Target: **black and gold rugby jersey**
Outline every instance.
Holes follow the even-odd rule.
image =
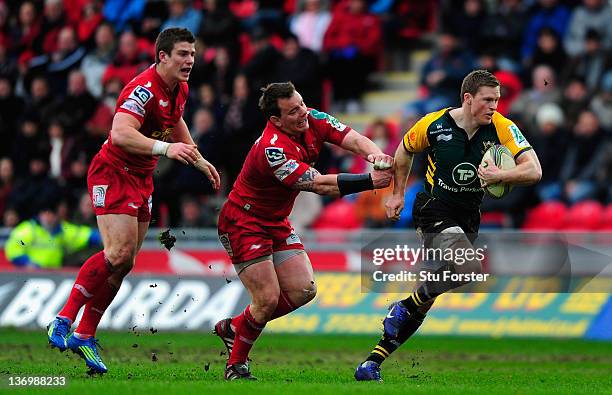
[[[459,127],[449,113],[451,107],[442,110],[425,115],[404,135],[403,142],[404,148],[409,152],[415,153],[427,150],[427,170],[424,183],[426,193],[451,205],[471,210],[479,208],[484,194],[477,173],[477,169],[486,150],[494,144],[503,144],[511,151],[515,159],[522,153],[530,149],[530,145],[516,125],[511,121],[495,111],[490,125],[481,126],[469,140],[465,130]]]

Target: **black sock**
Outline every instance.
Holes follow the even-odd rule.
[[[405,324],[400,330],[397,338],[393,339],[387,338],[384,334],[378,343],[374,348],[366,359],[368,361],[374,361],[380,365],[392,353],[402,344],[415,333],[422,323],[426,315],[416,312],[410,315]]]
[[[447,264],[433,272],[439,276],[439,280],[435,281],[427,281],[421,285],[418,289],[405,299],[399,302],[411,313],[416,312],[418,308],[429,302],[436,297],[457,287],[463,285],[463,283],[455,281],[443,280],[444,277],[442,273],[444,272],[457,273],[453,264]]]

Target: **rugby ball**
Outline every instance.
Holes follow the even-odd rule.
[[[498,144],[490,147],[483,156],[481,163],[482,167],[487,167],[488,165],[486,161],[488,159],[501,169],[511,169],[517,166],[516,165],[513,156],[509,149],[503,145]],[[486,194],[496,199],[501,198],[511,191],[513,186],[505,183],[498,183],[482,187]]]

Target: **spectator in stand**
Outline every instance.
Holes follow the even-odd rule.
[[[320,65],[319,58],[316,53],[309,49],[301,47],[296,35],[289,33],[285,39],[281,59],[276,66],[276,75],[275,80],[282,81],[291,81],[302,96],[305,102],[309,104],[312,108],[321,108],[322,98],[322,70]]]
[[[299,11],[292,16],[290,23],[290,31],[297,36],[302,46],[318,53],[322,52],[324,35],[327,30],[331,20],[331,16],[328,4],[323,4],[323,0],[301,0],[298,5]]]
[[[107,138],[111,128],[117,99],[123,85],[119,79],[112,79],[105,84],[102,98],[98,102],[93,114],[87,122],[84,129],[86,133],[81,142],[81,149],[85,156],[88,163],[99,150],[100,147]]]
[[[76,26],[78,41],[89,47],[91,47],[94,35],[98,27],[103,21],[101,10],[102,5],[100,0],[64,0],[67,14],[70,24]],[[83,3],[78,6],[74,4],[69,5],[70,2],[75,3]]]
[[[48,138],[50,143],[49,166],[49,173],[50,177],[63,182],[70,172],[70,160],[73,153],[77,149],[75,137],[67,136],[65,131],[65,127],[59,119],[55,119],[49,124],[48,131]]]
[[[612,136],[612,69],[603,75],[600,92],[591,100],[590,109],[598,116],[602,127],[608,136]]]
[[[220,103],[227,104],[232,96],[233,82],[237,72],[237,65],[230,55],[230,51],[224,47],[216,47],[214,53],[214,57],[211,62],[205,63],[200,61],[200,66],[196,62],[196,67],[201,69],[201,73],[200,78],[202,82],[208,84],[214,91],[215,96],[219,99]],[[195,85],[200,87],[201,84]]]
[[[36,77],[31,81],[29,99],[26,103],[24,114],[27,114],[30,118],[34,117],[39,121],[46,122],[53,116],[54,108],[56,104],[54,99],[51,94],[47,79],[43,77]]]
[[[597,116],[589,110],[584,110],[579,115],[578,120],[573,129],[573,133],[571,138],[566,156],[561,171],[561,177],[563,192],[568,203],[573,204],[583,200],[596,198],[598,194],[598,186],[596,182],[596,175],[600,156],[605,147],[603,143],[604,137]]]
[[[97,230],[87,226],[80,226],[62,220],[58,213],[58,203],[55,199],[41,206],[34,218],[23,222],[13,229],[10,234],[5,246],[6,257],[16,266],[32,269],[60,269],[65,263],[65,255],[74,253],[89,246],[101,246],[101,237]]]
[[[536,128],[535,116],[540,106],[546,103],[560,103],[561,95],[559,88],[557,86],[556,76],[553,70],[549,66],[543,65],[539,65],[532,70],[531,87],[523,92],[512,104],[510,108],[510,114],[520,124],[525,127],[520,128],[528,133]]]
[[[125,31],[120,35],[118,51],[112,63],[109,65],[104,73],[102,81],[105,83],[111,79],[118,78],[124,86],[129,82],[139,73],[146,69],[153,62],[147,53],[141,51],[138,45],[137,38],[133,32],[129,31]]]
[[[32,1],[24,1],[20,6],[16,24],[11,31],[11,52],[19,57],[20,63],[27,63],[36,53],[34,46],[40,35],[41,29],[41,22],[38,16],[37,9]]]
[[[601,38],[603,48],[607,50],[612,50],[612,7],[608,0],[583,0],[583,5],[576,7],[572,12],[568,28],[567,34],[564,41],[565,48],[568,54],[573,57],[583,54],[586,49],[585,42],[588,30],[593,30],[597,32]]]
[[[97,105],[97,101],[87,90],[85,77],[80,70],[74,70],[70,72],[68,79],[67,95],[59,101],[54,113],[54,116],[64,125],[66,133],[73,136],[81,133],[87,121],[92,117],[96,110]]]
[[[596,174],[596,180],[603,193],[605,203],[609,205],[612,204],[612,141],[608,140],[605,144],[598,159]]]
[[[10,26],[9,22],[10,14],[9,10],[7,6],[4,2],[0,2],[0,41],[6,45],[10,44]]]
[[[59,50],[59,37],[62,30],[67,26],[64,8],[63,0],[44,0],[44,6],[40,37],[35,48],[39,54],[44,53],[52,53]],[[77,42],[76,37],[75,33],[75,42]]]
[[[540,31],[538,35],[537,45],[531,57],[524,60],[524,64],[526,67],[527,75],[529,75],[535,66],[546,65],[552,68],[556,75],[560,75],[567,63],[568,59],[567,55],[564,50],[557,32],[553,29],[549,27],[543,27]]]
[[[582,78],[575,76],[571,76],[567,82],[563,91],[563,96],[560,103],[565,115],[566,121],[565,126],[570,129],[576,124],[581,113],[588,108],[591,97],[590,97],[584,81]]]
[[[202,18],[201,12],[193,7],[191,0],[167,0],[168,3],[169,15],[165,22],[161,25],[161,30],[174,27],[185,28],[187,29],[197,36],[199,32],[199,29]]]
[[[62,191],[58,183],[53,179],[48,176],[49,158],[49,151],[48,150],[36,152],[30,159],[29,166],[29,174],[27,178],[22,178],[17,181],[14,188],[9,197],[9,205],[17,210],[21,218],[28,218],[36,215],[36,209],[52,199],[62,196]]]
[[[420,83],[424,98],[408,105],[412,108],[410,111],[422,114],[433,112],[445,107],[455,106],[459,105],[456,93],[457,86],[461,86],[462,81],[464,76],[470,72],[473,68],[475,61],[470,51],[462,48],[453,34],[447,31],[442,31],[438,39],[437,48],[423,67],[421,74],[421,79]]]
[[[78,203],[77,210],[73,214],[72,220],[75,224],[84,225],[92,227],[97,227],[97,224],[95,212],[93,210],[89,194],[86,190],[81,193]]]
[[[522,60],[528,59],[532,56],[537,44],[538,35],[543,27],[552,27],[563,40],[568,26],[570,15],[570,10],[558,0],[539,0],[539,6],[529,20],[524,36],[521,52]]]
[[[18,121],[21,117],[24,107],[24,100],[14,94],[13,89],[13,82],[8,76],[0,75],[0,139],[6,143],[0,145],[0,157],[6,156],[10,150],[10,145],[5,142],[12,142],[18,128]]]
[[[13,188],[15,181],[15,175],[14,170],[13,163],[11,159],[7,157],[2,157],[0,160],[0,217],[3,217],[7,206],[8,200]]]
[[[44,157],[46,152],[46,158],[48,161],[48,142],[41,129],[40,120],[33,114],[26,114],[21,121],[19,130],[15,138],[10,143],[12,144],[11,157],[15,166],[15,172],[19,178],[27,178],[28,174],[31,170],[30,164],[33,158],[42,156]]]
[[[189,228],[194,228],[211,227],[215,225],[214,216],[206,216],[202,209],[203,205],[195,196],[186,195],[180,200],[181,212],[181,216],[180,227]]]
[[[114,32],[112,26],[108,23],[102,23],[97,28],[95,34],[95,46],[83,59],[81,63],[81,71],[85,77],[88,91],[96,98],[101,98],[103,91],[102,78],[106,69],[111,63],[115,54]]]
[[[259,110],[257,103],[257,99],[250,89],[247,79],[245,75],[239,74],[234,81],[233,95],[228,105],[223,125],[224,137],[224,141],[223,145],[224,151],[224,167],[226,171],[225,184],[228,188],[231,188],[242,167],[245,158],[253,143],[260,134],[260,130],[265,126],[265,120]]]
[[[48,78],[54,95],[63,95],[66,91],[68,75],[71,70],[79,67],[81,61],[86,54],[85,47],[79,46],[74,29],[68,26],[62,28],[57,36],[57,46],[55,51],[38,56],[34,58],[30,61],[31,73],[43,72]]]
[[[494,53],[495,51],[484,51],[479,57],[479,67],[489,71],[497,78],[500,83],[500,90],[501,96],[498,103],[497,112],[505,116],[508,114],[511,105],[519,96],[524,88],[518,75],[511,70],[507,69],[500,69],[497,58]]]
[[[205,83],[201,85],[198,89],[197,94],[198,95],[195,101],[197,108],[203,108],[208,110],[212,113],[216,125],[222,125],[225,115],[226,107],[225,109],[226,104],[230,102],[231,94],[225,103],[222,103],[220,99],[217,96],[214,90],[211,85]],[[232,81],[232,87],[233,85],[233,79]]]
[[[540,201],[557,200],[562,200],[562,190],[560,181],[561,173],[561,169],[565,160],[569,138],[569,132],[565,128],[564,115],[562,109],[556,104],[549,103],[541,106],[538,110],[536,116],[536,121],[537,127],[533,132],[530,138],[541,162],[542,168],[542,178],[540,182],[536,187],[537,194]]]
[[[130,27],[131,24],[134,24],[142,19],[147,0],[105,0],[103,10],[104,19],[112,23],[116,32],[122,32]]]
[[[251,34],[253,55],[247,63],[242,67],[242,73],[246,76],[251,92],[258,92],[261,88],[274,81],[276,64],[281,60],[281,54],[272,44],[269,33],[262,28],[257,28]]]
[[[585,81],[589,94],[593,94],[599,90],[603,74],[608,70],[612,70],[612,52],[603,48],[601,40],[601,35],[595,30],[591,29],[587,31],[584,46],[584,51],[572,58],[569,64],[565,66],[564,79],[566,79],[570,76],[579,76]]]
[[[17,78],[18,74],[18,70],[16,61],[14,57],[9,52],[10,39],[5,36],[0,35],[0,75],[6,76],[12,78],[13,80]]]
[[[454,7],[448,7],[443,11],[441,25],[452,34],[469,50],[475,53],[479,53],[483,42],[482,38],[483,32],[482,28],[486,19],[486,10],[484,0],[464,0],[461,2],[450,2],[459,5]]]
[[[207,47],[223,47],[227,49],[230,59],[239,59],[241,49],[239,40],[240,30],[240,22],[236,16],[229,10],[229,0],[205,0],[205,7],[206,11],[199,28],[199,36]]]
[[[360,99],[366,88],[367,76],[374,71],[382,49],[382,33],[379,17],[367,11],[365,0],[347,0],[338,7],[332,14],[332,19],[324,37],[323,48],[328,57],[329,72],[333,88],[334,100],[339,102],[340,106],[345,106],[347,111],[353,113],[361,111]]]
[[[520,51],[524,33],[528,19],[527,8],[522,0],[499,0],[498,3],[487,16],[481,30],[484,48],[496,48],[502,61],[509,61],[514,65],[520,64],[521,58]]]

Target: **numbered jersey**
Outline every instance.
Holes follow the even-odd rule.
[[[324,142],[328,142],[339,145],[351,128],[341,123],[333,117],[325,113],[310,108],[308,117],[309,127],[307,131],[298,137],[290,136],[277,128],[269,121],[260,138],[253,145],[246,158],[242,169],[229,195],[228,199],[254,215],[270,219],[283,219],[290,214],[296,197],[299,191],[291,188],[294,183],[316,162]]]
[[[124,87],[117,101],[115,112],[121,112],[129,114],[137,119],[141,125],[139,132],[148,137],[163,141],[171,141],[172,130],[182,117],[188,94],[188,87],[186,82],[179,82],[173,92],[168,87],[156,70],[155,65],[153,65],[137,76]],[[103,146],[100,153],[102,157],[111,162],[127,168],[136,173],[151,174],[157,163],[158,158],[150,155],[137,155],[128,153],[113,144],[111,134]]]
[[[422,118],[404,135],[403,142],[404,148],[409,152],[415,153],[427,150],[427,170],[424,183],[426,192],[431,196],[446,202],[451,205],[472,210],[478,208],[482,201],[483,193],[477,173],[477,169],[486,150],[494,144],[503,144],[511,151],[515,159],[522,153],[529,150],[531,146],[514,123],[497,112],[493,115],[491,123],[480,127],[470,140],[465,130],[459,127],[451,116],[448,108],[428,114]]]

